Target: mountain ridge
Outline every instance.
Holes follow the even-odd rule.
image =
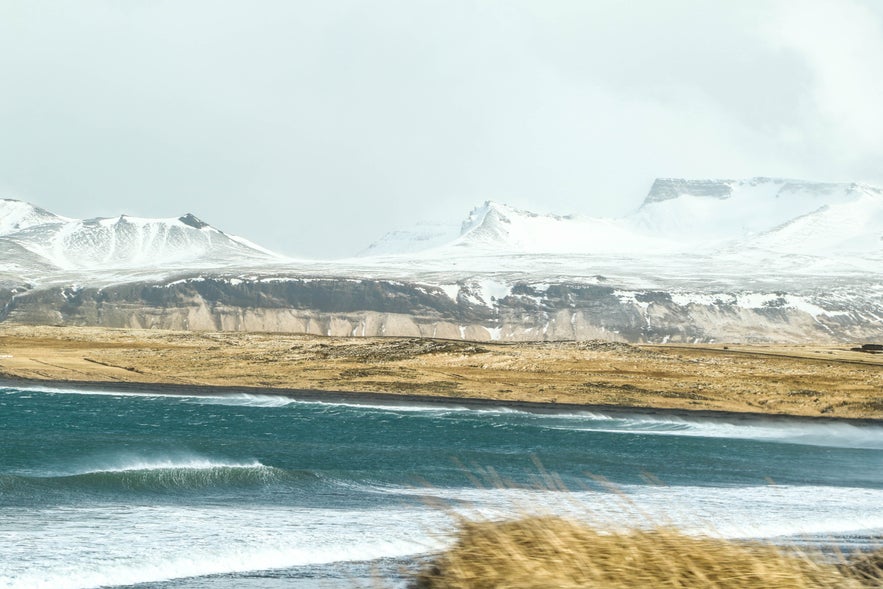
[[[425,239],[419,234],[401,230],[388,234],[371,246],[383,243],[382,255],[410,255],[435,249],[442,255],[446,249],[464,252],[474,249],[479,256],[490,251],[547,254],[668,254],[695,251],[697,247],[708,250],[723,250],[738,244],[746,248],[774,248],[778,240],[766,238],[754,244],[749,242],[756,236],[767,236],[801,218],[842,208],[849,203],[862,201],[866,218],[877,224],[866,230],[883,234],[883,219],[878,219],[877,209],[883,204],[883,189],[860,183],[811,182],[803,180],[757,177],[744,180],[693,180],[662,178],[655,180],[642,205],[631,214],[616,219],[572,214],[540,214],[490,200],[472,209],[461,224],[459,235],[436,231],[432,239]],[[782,251],[793,252],[803,247],[813,250],[811,236],[803,236],[801,242],[789,245]],[[834,227],[831,220],[827,228],[848,233],[852,227]],[[843,238],[840,244],[862,241]],[[864,238],[864,248],[874,240]],[[863,218],[860,210],[853,217]],[[838,241],[828,236],[827,241],[831,243]]]
[[[19,201],[0,201],[0,303],[0,322],[172,329],[299,332],[343,336],[404,336],[506,341],[597,338],[639,342],[802,342],[883,341],[883,190],[855,183],[821,183],[755,177],[747,180],[658,180],[639,209],[619,219],[535,213],[490,200],[472,209],[460,225],[421,224],[381,238],[364,256],[337,260],[295,260],[279,257],[246,239],[225,234],[192,214],[161,220],[126,216],[86,220],[66,219]]]

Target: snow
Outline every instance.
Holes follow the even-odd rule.
[[[653,235],[663,235],[691,243],[712,243],[743,238],[769,231],[796,218],[809,214],[829,204],[851,200],[860,192],[856,184],[809,183],[783,179],[754,178],[740,181],[718,181],[719,186],[726,188],[729,194],[726,198],[702,196],[687,193],[677,197],[659,201],[649,196],[642,207],[625,221]],[[706,186],[714,182],[706,180]]]
[[[197,267],[206,268],[224,266],[236,263],[256,262],[282,259],[263,248],[253,246],[246,240],[229,236],[191,216],[185,218],[157,219],[126,216],[83,220],[62,218],[24,202],[5,200],[0,202],[0,239],[26,250],[35,257],[33,265],[41,264],[61,270],[98,272],[103,273],[111,270],[160,268],[165,269]]]
[[[859,191],[852,199],[826,204],[813,212],[797,217],[752,241],[751,246],[779,252],[823,255],[830,251],[855,252],[883,252],[883,198],[878,194],[866,191]]]
[[[807,299],[806,297],[793,294],[781,293],[759,292],[700,293],[694,292],[671,292],[671,301],[680,306],[698,305],[704,306],[728,305],[751,310],[776,308],[793,309],[806,313],[816,319],[820,316],[829,316],[843,315],[845,312],[825,309]]]
[[[877,282],[883,257],[883,190],[855,183],[817,183],[786,179],[754,178],[745,180],[659,181],[638,211],[617,220],[570,215],[537,214],[490,201],[472,210],[463,222],[460,235],[446,243],[428,249],[418,245],[411,251],[327,263],[319,270],[330,275],[382,276],[440,285],[453,300],[461,293],[475,303],[491,304],[491,297],[502,298],[515,283],[545,284],[577,283],[615,286],[619,291],[681,290],[708,295],[711,304],[723,293],[742,291],[766,293],[796,288],[810,291],[820,284],[842,284],[859,279],[864,285]]]
[[[394,254],[412,253],[429,249],[443,245],[457,238],[459,228],[454,225],[450,225],[430,223],[418,223],[414,228],[389,232],[358,254],[359,257],[372,256],[380,256]]]
[[[478,290],[481,294],[482,298],[488,303],[492,301],[504,298],[510,294],[511,290],[511,286],[505,282],[492,279],[483,279],[477,283],[478,285]]]
[[[513,252],[553,254],[558,253],[584,253],[639,252],[651,247],[671,251],[675,244],[653,236],[642,236],[631,229],[627,224],[611,219],[572,216],[542,215],[513,208],[503,204],[488,201],[484,205],[473,210],[464,222],[461,235],[447,246],[453,248],[469,248],[481,250],[503,250]]]
[[[632,305],[640,309],[642,313],[646,313],[650,305],[650,301],[640,301],[636,298],[638,293],[631,291],[615,290],[613,294],[623,303]]]
[[[451,300],[456,301],[460,291],[460,286],[457,284],[441,284],[440,287]]]
[[[411,255],[422,253],[420,258],[502,254],[605,256],[667,256],[752,249],[806,255],[824,255],[831,248],[847,252],[883,251],[883,190],[854,183],[814,183],[787,179],[753,178],[747,180],[657,181],[644,203],[637,211],[623,218],[613,219],[568,215],[539,214],[488,201],[471,211],[462,224],[460,235],[443,242],[450,230],[431,232],[426,229],[390,233],[366,253]]]
[[[154,219],[125,216],[88,220],[67,219],[19,201],[0,200],[0,279],[36,286],[73,283],[95,285],[143,280],[172,281],[205,276],[247,281],[378,280],[438,287],[453,301],[464,300],[492,308],[518,284],[526,284],[538,292],[537,303],[542,303],[544,289],[556,284],[611,285],[617,298],[647,314],[650,303],[635,296],[655,289],[670,293],[676,305],[730,305],[753,310],[785,306],[817,317],[838,313],[812,294],[821,291],[825,302],[861,295],[878,301],[883,293],[870,288],[880,280],[883,246],[883,190],[854,183],[816,183],[784,179],[756,178],[744,180],[656,181],[642,206],[624,218],[612,219],[573,215],[538,214],[489,200],[471,211],[460,226],[427,223],[388,234],[358,257],[341,260],[293,260],[276,255],[246,239],[226,234],[190,215],[178,218]]]
[[[40,224],[66,221],[67,219],[55,215],[28,203],[10,199],[0,199],[0,236],[5,235]]]

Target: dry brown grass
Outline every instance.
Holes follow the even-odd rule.
[[[504,522],[463,522],[455,544],[417,577],[412,586],[419,589],[550,588],[597,588],[601,589],[672,588],[734,589],[738,588],[793,589],[883,587],[883,572],[871,557],[862,563],[872,565],[863,569],[864,579],[860,580],[858,567],[845,563],[837,564],[824,562],[822,558],[759,543],[740,543],[716,539],[688,536],[672,529],[607,533],[557,517],[539,516]]]
[[[849,576],[858,579],[868,586],[875,587],[883,587],[883,548],[870,553],[857,555],[849,561],[840,565],[841,570]]]
[[[597,405],[883,419],[883,356],[849,351],[849,346],[641,346],[607,342],[478,343],[406,338],[330,338],[289,334],[215,333],[9,325],[0,323],[0,377],[54,380],[240,386],[489,399],[509,402],[532,401],[561,404]]]

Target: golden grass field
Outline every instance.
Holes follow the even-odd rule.
[[[603,532],[578,523],[551,516],[500,522],[463,522],[455,544],[420,573],[412,585],[414,589],[533,589],[556,588],[626,589],[643,588],[698,589],[802,589],[883,587],[883,551],[861,556],[832,558],[759,543],[736,542],[704,537],[692,537],[667,528],[621,532]]]
[[[631,345],[607,342],[482,343],[404,338],[329,338],[299,335],[224,332],[214,333],[63,327],[0,326],[0,377],[50,380],[161,383],[385,393],[497,400],[589,405],[883,419],[883,356],[849,351],[850,346],[736,345]]]

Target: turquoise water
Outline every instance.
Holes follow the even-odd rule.
[[[378,576],[402,586],[401,568],[446,545],[454,513],[498,518],[530,510],[564,514],[612,526],[674,524],[690,532],[723,536],[864,545],[883,534],[883,426],[741,419],[736,421],[597,414],[537,414],[513,411],[411,406],[366,406],[304,402],[273,396],[155,396],[0,388],[0,588],[83,588],[87,587],[200,588],[350,587]]]

